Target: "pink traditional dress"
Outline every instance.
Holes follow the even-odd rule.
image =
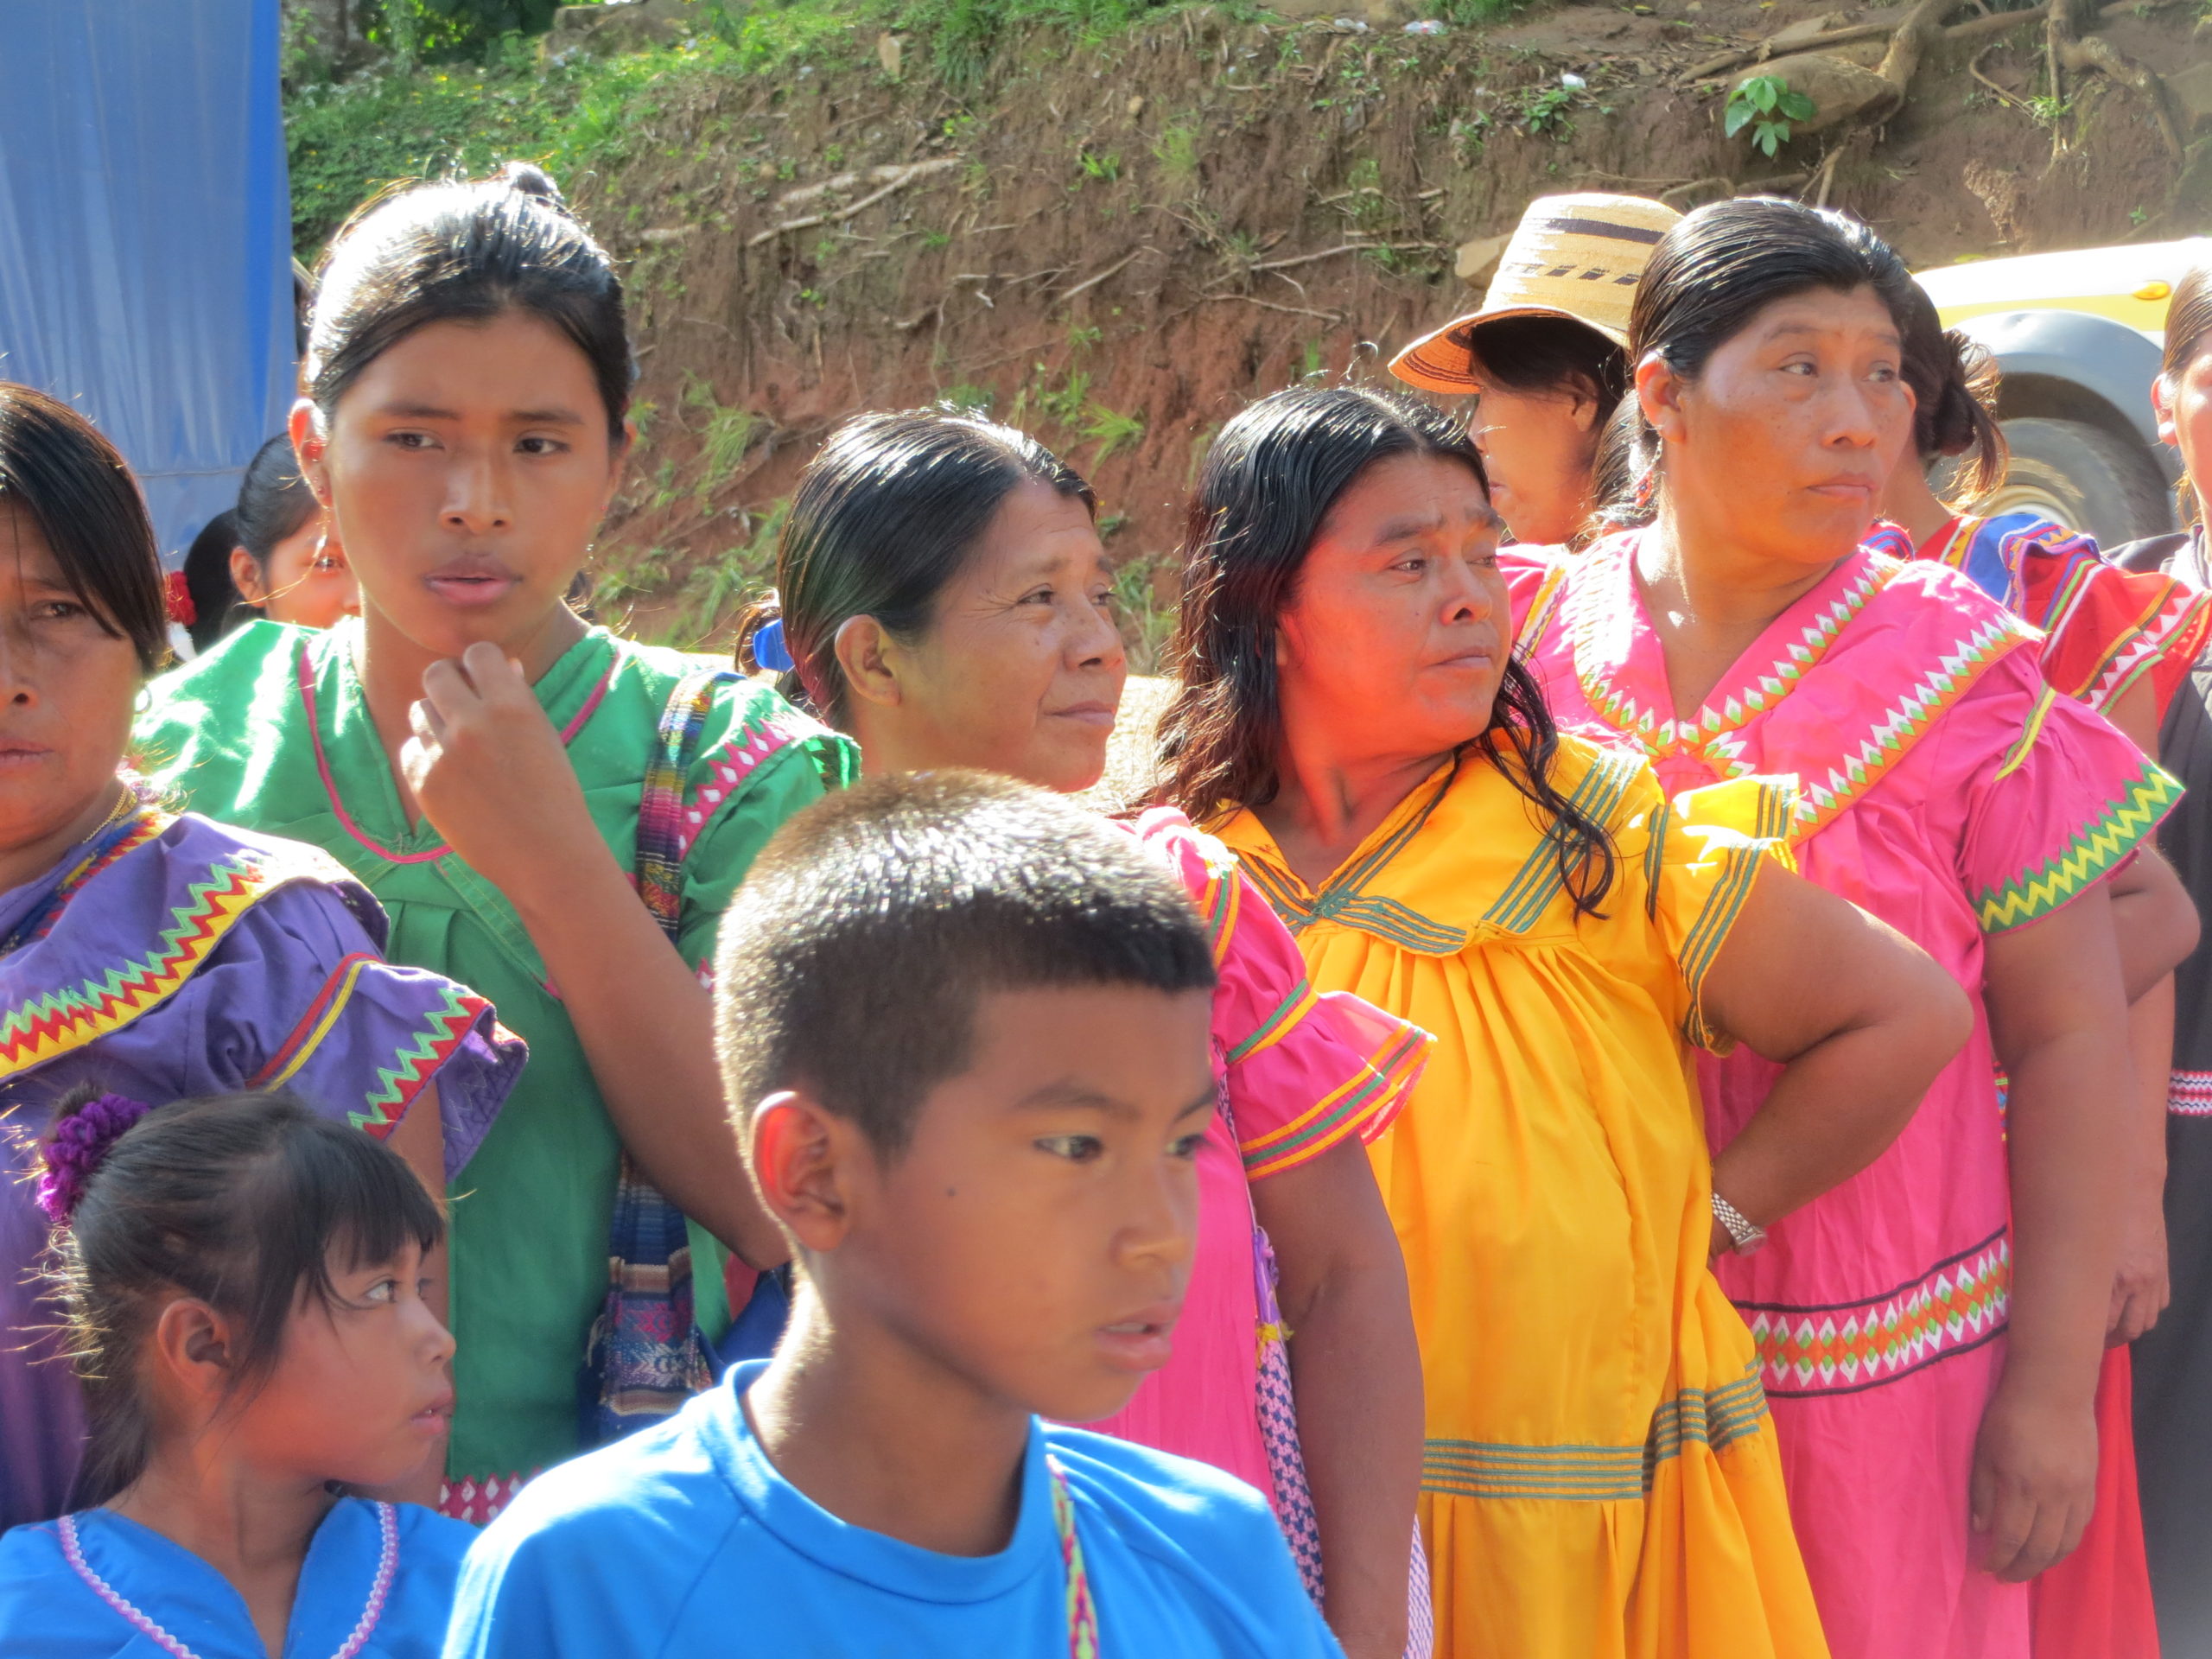
[[[1980,1001],[1984,938],[2038,921],[2110,874],[2171,809],[2178,787],[2113,728],[2044,683],[2033,631],[1950,569],[1859,549],[1769,627],[1694,712],[1674,709],[1662,652],[1635,580],[1635,531],[1566,562],[1508,553],[1523,657],[1538,673],[1562,726],[1605,735],[1648,756],[1670,794],[1746,774],[1793,774],[1801,793],[1791,838],[1802,872],[1915,939]],[[1716,1271],[1756,1335],[1803,1555],[1836,1659],[2023,1659],[2029,1650],[2028,1592],[1973,1566],[1967,1485],[1978,1426],[2002,1368],[2009,1286],[2009,1179],[1989,1026],[1981,1016],[1965,1050],[1942,1071],[1897,1141],[1867,1169],[1777,1224],[1764,1252],[1722,1258]],[[1710,1144],[1726,1147],[1762,1103],[1779,1068],[1742,1050],[1699,1061]]]
[[[1207,1463],[1249,1482],[1273,1500],[1309,1587],[1319,1599],[1322,1561],[1297,1438],[1283,1325],[1275,1308],[1273,1255],[1255,1218],[1251,1188],[1353,1139],[1370,1144],[1388,1129],[1420,1075],[1433,1038],[1351,995],[1316,994],[1296,944],[1264,900],[1250,891],[1229,850],[1172,809],[1154,809],[1128,827],[1179,875],[1205,921],[1219,976],[1212,1013],[1212,1057],[1221,1105],[1198,1151],[1199,1233],[1188,1291],[1168,1364],[1146,1379],[1122,1412],[1087,1427]]]
[[[2164,572],[2126,570],[2105,560],[2094,540],[2030,512],[1990,518],[1955,516],[1917,547],[1901,526],[1878,524],[1867,541],[1880,552],[1942,562],[2044,632],[2040,664],[2045,680],[2060,692],[2105,714],[2137,684],[2148,686],[2159,722],[2212,634],[2212,596]],[[2134,1446],[2131,1349],[2117,1344],[2107,1350],[2098,1387],[2099,1463],[2095,1511],[2075,1552],[2033,1581],[2031,1604],[2037,1659],[2157,1659],[2159,1649],[2146,1555]]]

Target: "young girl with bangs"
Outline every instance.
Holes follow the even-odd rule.
[[[564,601],[622,476],[633,366],[614,265],[536,168],[513,168],[497,180],[416,187],[368,209],[336,240],[321,276],[291,435],[300,464],[360,582],[361,617],[324,632],[257,622],[156,687],[139,739],[161,761],[158,779],[210,812],[316,842],[359,876],[392,914],[395,957],[456,975],[486,994],[532,1049],[511,1111],[486,1139],[454,1217],[451,1251],[459,1400],[448,1465],[449,1512],[485,1520],[532,1473],[592,1442],[666,1413],[712,1376],[708,1347],[726,1328],[724,1246],[756,1268],[781,1262],[785,1247],[754,1202],[725,1116],[700,970],[734,888],[773,828],[850,772],[851,747],[761,686],[588,626]]]
[[[429,1305],[427,1261],[445,1231],[439,1206],[394,1152],[282,1095],[241,1092],[158,1107],[85,1090],[67,1102],[44,1146],[38,1200],[56,1227],[59,1291],[93,1426],[78,1507],[57,1520],[19,1526],[0,1538],[0,1650],[19,1659],[111,1659],[119,1653],[186,1659],[261,1659],[275,1654],[435,1659],[473,1529],[418,1507],[340,1495],[340,1489],[390,1489],[437,1459],[454,1392],[446,1371],[454,1342]]]

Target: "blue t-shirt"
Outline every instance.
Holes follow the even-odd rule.
[[[67,1560],[59,1521],[16,1527],[0,1537],[0,1655],[20,1659],[151,1659],[167,1650],[137,1625],[92,1580],[201,1659],[268,1659],[266,1649],[238,1591],[210,1564],[166,1537],[112,1511],[92,1509],[73,1516],[83,1571]],[[359,1659],[435,1659],[443,1643],[461,1559],[477,1535],[474,1529],[416,1506],[382,1505],[349,1497],[334,1505],[309,1541],[284,1644],[287,1659],[315,1659],[337,1652],[367,1617],[374,1619]],[[379,1594],[386,1515],[390,1518],[393,1571]]]
[[[1103,1658],[1340,1659],[1340,1649],[1304,1591],[1269,1506],[1252,1488],[1209,1467],[1076,1429],[1032,1423],[1015,1533],[1003,1552],[979,1558],[941,1554],[844,1522],[814,1503],[777,1471],[750,1429],[740,1398],[766,1363],[752,1361],[662,1425],[550,1471],[530,1484],[482,1535],[464,1564],[447,1659],[642,1659],[658,1655],[775,1656],[775,1659],[1064,1658],[1068,1651],[1066,1580],[1051,1506],[1047,1450],[1065,1470],[1096,1612]]]

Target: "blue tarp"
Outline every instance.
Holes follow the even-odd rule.
[[[163,554],[173,565],[203,522],[234,502],[239,474],[262,441],[282,429],[296,385],[289,211],[279,83],[280,0],[0,0],[0,378],[29,384],[72,402],[116,442],[142,480]]]

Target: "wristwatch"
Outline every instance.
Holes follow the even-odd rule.
[[[1766,1242],[1767,1233],[1738,1211],[1716,1191],[1711,1195],[1712,1211],[1733,1240],[1733,1252],[1743,1256],[1756,1253]]]

